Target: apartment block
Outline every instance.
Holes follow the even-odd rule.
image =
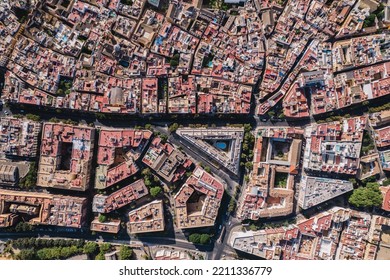
[[[224,183],[219,180],[199,167],[197,167],[192,174],[174,197],[175,205],[175,210],[176,226],[181,229],[211,226],[215,224],[216,219],[224,191]]]
[[[176,149],[169,143],[163,143],[161,138],[157,137],[153,139],[149,148],[142,160],[142,162],[151,168],[160,176],[167,182],[175,182],[182,178],[185,173],[192,165],[192,161],[184,154],[180,151]]]
[[[134,234],[143,233],[163,231],[165,226],[163,206],[163,200],[155,200],[134,210],[129,212],[128,216],[129,216],[128,230],[130,234]]]
[[[59,195],[44,193],[0,190],[0,217],[7,218],[1,222],[0,227],[12,226],[13,222],[11,221],[19,217],[20,217],[32,224],[39,225],[51,225],[58,226],[79,228],[84,225],[87,211],[87,199],[85,198]]]
[[[127,205],[149,194],[148,190],[144,183],[143,179],[134,182],[129,185],[122,188],[107,196],[105,195],[98,194],[94,196],[92,206],[92,211],[98,213],[108,213],[114,211]]]
[[[38,143],[38,139],[41,128],[41,124],[40,123],[25,119],[20,119],[9,117],[0,118],[0,152],[7,157],[12,157],[34,158],[37,153]]]
[[[99,135],[97,163],[95,186],[96,189],[104,189],[113,185],[135,174],[139,170],[136,162],[147,145],[152,135],[152,132],[147,130],[121,129],[112,129],[104,128],[100,130]]]
[[[303,129],[276,127],[274,128],[257,129],[256,134],[253,164],[253,169],[250,175],[250,179],[238,202],[237,217],[242,220],[247,219],[257,220],[261,218],[284,216],[291,214],[293,210],[294,188],[295,182],[294,175],[297,174],[300,167],[300,158],[303,134]]]
[[[55,188],[71,190],[84,191],[89,188],[91,165],[92,160],[95,136],[95,129],[85,126],[77,126],[60,123],[44,123],[43,127],[37,185],[46,188]]]

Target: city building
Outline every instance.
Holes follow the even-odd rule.
[[[0,118],[0,153],[5,155],[7,157],[13,157],[34,158],[37,153],[38,143],[38,139],[41,128],[41,124],[40,123],[25,119],[20,119],[9,117]]]
[[[190,255],[186,252],[179,250],[160,249],[155,252],[154,259],[157,260],[191,260],[191,259]]]
[[[176,226],[180,229],[214,226],[224,191],[224,184],[216,178],[199,167],[197,167],[192,174],[174,197],[175,205],[175,212]]]
[[[361,212],[351,211],[350,217],[346,228],[342,233],[340,239],[340,244],[336,253],[336,259],[358,260],[363,259],[368,246],[369,245],[367,241],[370,227],[371,220],[371,216],[369,214]]]
[[[198,113],[207,114],[213,113],[214,114],[220,113],[221,114],[248,114],[250,111],[252,92],[252,87],[243,85],[225,80],[208,77],[196,77],[197,97],[197,108]]]
[[[381,128],[377,129],[376,129],[374,134],[376,145],[378,148],[382,148],[390,146],[390,126],[389,126]]]
[[[137,161],[147,145],[152,135],[152,132],[147,130],[121,129],[111,129],[105,128],[100,130],[99,135],[97,162],[95,186],[96,189],[104,189],[113,185],[133,175],[138,171],[138,167],[135,162]]]
[[[195,78],[193,75],[184,77],[182,76],[169,78],[168,83],[168,113],[196,113],[196,91]]]
[[[148,3],[158,8],[159,6],[160,1],[158,0],[148,0]]]
[[[14,225],[18,217],[22,217],[24,221],[28,221],[30,224],[37,225],[48,225],[79,228],[86,222],[87,202],[87,198],[58,195],[45,193],[29,192],[5,190],[0,190],[0,227],[8,227]]]
[[[116,234],[119,232],[120,228],[121,222],[118,218],[118,220],[110,220],[106,222],[99,222],[99,219],[95,218],[91,223],[90,230],[95,232],[112,233]]]
[[[377,153],[373,153],[375,154],[371,154],[361,157],[360,160],[360,167],[357,176],[360,180],[363,180],[369,177],[374,176],[380,173],[381,169],[379,159],[379,154]]]
[[[217,165],[224,168],[234,174],[238,175],[240,168],[241,151],[244,134],[244,128],[236,128],[224,127],[222,128],[210,128],[205,129],[201,128],[197,129],[187,128],[178,129],[176,132],[180,137],[194,147],[200,154],[205,153],[209,159]]]
[[[369,114],[369,119],[372,126],[375,127],[381,126],[386,124],[390,122],[390,110],[385,110],[375,113]]]
[[[369,260],[384,260],[388,259],[387,255],[389,252],[389,240],[386,238],[387,234],[387,230],[390,225],[390,219],[386,217],[374,215],[372,217],[370,228],[368,234],[368,247],[365,253],[364,259]]]
[[[169,143],[163,143],[161,138],[157,137],[152,140],[150,147],[144,156],[142,162],[151,168],[160,176],[167,182],[175,182],[182,178],[192,165],[192,161],[183,153],[177,149],[176,149]]]
[[[384,171],[390,171],[390,148],[389,150],[379,151],[379,158],[381,166]]]
[[[98,194],[94,196],[92,206],[92,211],[96,213],[108,213],[123,207],[134,202],[139,199],[149,194],[149,191],[145,185],[143,179],[134,182],[129,185],[122,188],[107,196],[105,195]]]
[[[390,212],[390,187],[388,186],[384,186],[380,187],[382,193],[383,199],[382,206],[381,208],[386,211]]]
[[[300,183],[299,198],[298,203],[301,208],[305,210],[312,207],[317,205],[353,190],[353,185],[351,182],[344,180],[318,177],[302,176],[302,179]]]
[[[295,181],[294,175],[298,174],[300,167],[300,158],[303,134],[303,130],[298,128],[274,127],[269,128],[261,128],[256,131],[256,136],[254,150],[253,169],[250,175],[249,181],[242,193],[239,199],[237,209],[237,217],[242,220],[248,219],[257,220],[261,218],[284,216],[291,214],[293,210],[294,189]]]
[[[308,162],[307,167],[308,170],[316,171],[337,173],[354,175],[358,172],[360,159],[360,152],[362,143],[363,133],[366,126],[366,117],[362,116],[329,123],[315,124],[308,128],[308,132],[310,135],[307,139],[305,158],[307,153]]]
[[[0,165],[0,184],[8,185],[13,186],[18,182],[19,178],[19,170],[17,166],[9,165],[5,164],[3,165],[4,164]]]
[[[334,207],[334,208],[316,215],[310,218],[299,221],[295,224],[284,227],[263,229],[255,231],[234,231],[230,234],[228,242],[234,249],[269,260],[293,260],[306,260],[359,259],[372,259],[378,246],[373,242],[374,228],[370,228],[371,224],[372,218],[369,214],[342,208]],[[381,216],[382,221],[376,221],[381,224],[386,223]]]
[[[304,89],[299,87],[299,83],[297,82],[293,84],[293,85],[290,89],[285,96],[283,100],[284,113],[286,117],[295,118],[302,118],[309,117],[310,115],[310,111],[307,98],[306,98]]]
[[[3,227],[11,227],[15,225],[19,220],[19,216],[16,214],[10,213],[6,213],[8,214],[0,214],[0,228]]]
[[[129,212],[128,217],[129,215],[128,230],[130,234],[144,233],[153,232],[164,231],[165,226],[163,204],[163,200],[156,200],[149,203]]]
[[[37,185],[46,188],[54,188],[80,191],[84,191],[89,188],[91,167],[95,136],[95,129],[87,126],[79,126],[60,123],[44,123],[41,143],[40,156],[37,178]]]

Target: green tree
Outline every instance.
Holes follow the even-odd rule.
[[[357,186],[357,182],[356,178],[350,178],[349,181],[350,182],[355,186],[356,184]]]
[[[84,254],[93,255],[97,253],[98,251],[98,246],[96,242],[89,242],[85,243],[85,244],[83,248],[83,252]]]
[[[27,114],[26,117],[27,119],[39,122],[40,120],[40,116],[32,114]]]
[[[247,162],[246,161],[245,166],[248,170],[252,170],[253,166],[253,163],[251,162]]]
[[[170,133],[172,133],[176,131],[179,127],[178,123],[172,123],[174,124],[170,125],[168,129]]]
[[[26,222],[19,222],[15,227],[15,231],[17,232],[21,232],[32,231],[34,228],[34,226]],[[34,242],[35,241],[31,242],[34,243]]]
[[[98,219],[100,223],[103,223],[107,221],[107,217],[104,215],[100,214]]]
[[[177,67],[179,65],[179,61],[177,60],[171,59],[170,62],[170,66],[173,67]]]
[[[269,117],[271,117],[275,116],[275,112],[274,111],[270,111],[267,113]]]
[[[206,172],[211,173],[211,168],[209,166],[205,166],[204,169]]]
[[[50,118],[49,121],[50,122],[54,123],[58,123],[61,121],[57,118],[53,117],[54,118]]]
[[[162,134],[161,133],[160,138],[162,142],[162,143],[166,143],[168,139],[168,136],[164,134]]]
[[[145,186],[150,187],[151,187],[152,184],[149,178],[145,178],[144,180]]]
[[[31,164],[30,162],[29,170],[26,176],[20,179],[19,184],[20,186],[25,188],[29,188],[35,185],[36,184],[37,176],[37,166],[36,162],[32,162]]]
[[[105,260],[104,254],[101,252],[95,257],[95,260]]]
[[[180,54],[176,54],[173,56],[174,57],[170,59],[170,66],[173,67],[177,67],[179,64],[180,58]]]
[[[33,260],[37,259],[36,253],[35,249],[22,249],[18,254],[16,258],[20,260]]]
[[[156,197],[161,193],[162,189],[161,187],[154,187],[150,189],[150,193],[152,197]]]
[[[151,172],[150,168],[146,168],[142,170],[141,174],[144,176],[151,176],[152,173]]]
[[[361,187],[357,189],[355,189],[349,199],[349,203],[357,207],[379,207],[382,205],[383,197],[381,192],[377,183],[367,183],[366,187]]]
[[[252,224],[249,226],[249,228],[251,231],[255,231],[259,229],[258,228],[256,225]]]
[[[200,237],[200,243],[203,244],[208,244],[210,241],[210,235],[208,234],[202,234]]]
[[[78,246],[70,246],[66,247],[62,247],[44,248],[37,251],[37,255],[39,259],[44,260],[45,260],[66,259],[70,257],[81,253],[83,249],[76,247]]]
[[[120,260],[130,260],[132,256],[133,252],[132,249],[127,246],[123,245],[120,248],[119,256]]]
[[[229,212],[233,212],[235,210],[236,204],[236,203],[233,197],[232,197],[230,201],[229,200],[228,210]]]
[[[109,243],[104,243],[100,244],[100,253],[106,254],[107,253],[111,250],[111,244]]]
[[[189,236],[189,241],[193,243],[199,244],[200,243],[201,235],[197,233],[194,233]]]

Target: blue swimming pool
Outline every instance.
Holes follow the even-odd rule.
[[[120,60],[119,63],[120,65],[126,68],[130,67],[129,66],[129,62],[124,60]]]
[[[222,150],[225,150],[227,147],[226,143],[222,142],[216,142],[214,145],[218,148]]]
[[[155,43],[158,47],[159,46],[162,45],[163,41],[163,38],[160,36],[156,38]]]

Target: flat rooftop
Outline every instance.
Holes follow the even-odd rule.
[[[307,209],[317,205],[353,190],[353,185],[351,182],[344,180],[324,178],[317,177],[303,176],[300,187],[300,194],[298,203],[303,209]]]
[[[175,205],[176,226],[181,229],[201,227],[205,227],[214,225],[216,219],[224,191],[224,183],[199,167],[197,167],[192,174],[174,197]]]
[[[129,215],[128,231],[129,229],[130,234],[143,233],[163,231],[165,226],[164,217],[163,204],[163,200],[155,200],[134,210],[129,212],[128,217]]]

